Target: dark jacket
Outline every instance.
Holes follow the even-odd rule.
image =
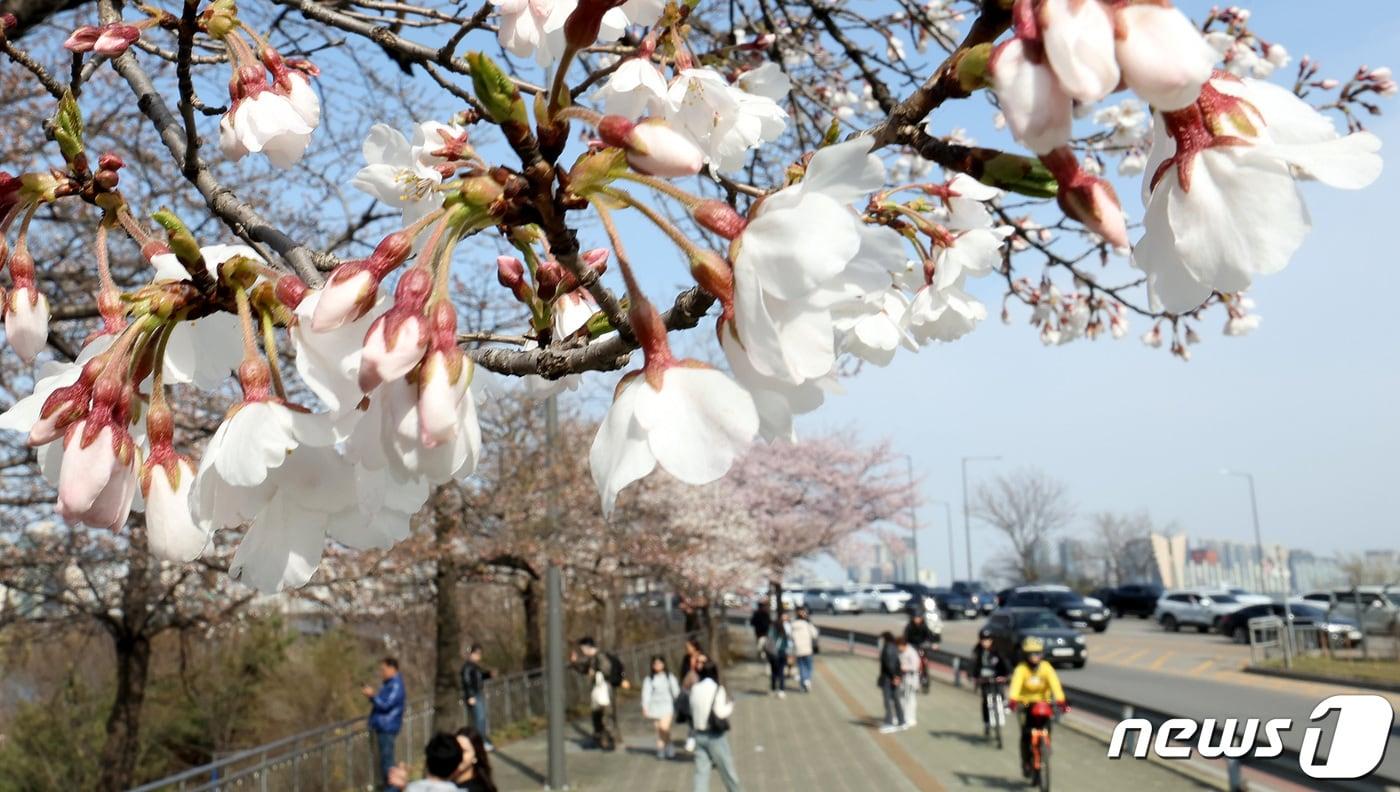
[[[911,621],[906,626],[904,630],[904,638],[911,645],[917,648],[923,645],[936,642],[936,637],[925,621],[917,625]]]
[[[401,730],[406,696],[404,684],[400,675],[397,674],[383,682],[379,691],[371,700],[372,709],[368,724],[371,731],[396,734]]]
[[[879,659],[880,668],[879,675],[879,682],[883,683],[902,678],[902,670],[899,657],[899,651],[894,641],[887,641],[881,649]]]
[[[470,659],[466,659],[460,671],[460,677],[464,700],[480,697],[484,691],[484,684],[486,680],[491,678],[491,672],[484,669],[478,664]]]
[[[770,629],[772,622],[771,614],[765,609],[754,611],[749,622],[754,632],[756,637],[763,637],[767,635]]]
[[[984,651],[979,642],[972,650],[968,673],[971,679],[975,681],[979,678],[984,667],[990,669],[995,677],[1008,678],[1012,672],[1007,660],[993,649]]]

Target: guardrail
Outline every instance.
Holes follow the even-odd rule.
[[[1297,750],[1285,747],[1279,756],[1270,758],[1244,757],[1225,759],[1230,792],[1242,792],[1247,789],[1241,770],[1246,768],[1303,788],[1323,792],[1384,792],[1395,789],[1400,780],[1382,777],[1377,774],[1365,779],[1343,781],[1312,778],[1301,772]],[[1076,709],[1115,722],[1132,718],[1144,719],[1152,725],[1154,735],[1166,721],[1187,716],[1165,712],[1122,699],[1086,690],[1072,684],[1063,684],[1067,697]],[[879,647],[878,634],[854,630],[821,627],[821,644],[824,649],[844,642],[846,650],[853,653],[857,647]],[[968,656],[939,649],[928,653],[931,661],[952,668],[954,685],[960,687],[963,683],[963,670],[972,659]],[[1131,755],[1135,746],[1135,732],[1128,730],[1122,754]],[[730,624],[747,626],[747,617],[730,615]]]
[[[316,728],[238,752],[209,763],[134,788],[129,792],[227,792],[231,791],[286,792],[363,789],[377,785],[375,753],[364,715]],[[544,668],[493,677],[485,683],[485,694],[490,722],[497,728],[545,717],[547,690]],[[403,726],[396,741],[396,757],[416,758],[430,735],[435,710],[430,699],[419,699],[406,705]],[[685,640],[696,634],[682,634],[611,650],[622,660],[627,677],[640,679],[654,654],[679,658]],[[588,686],[579,674],[565,673],[565,708],[572,710],[587,702]],[[463,708],[462,723],[469,722]]]

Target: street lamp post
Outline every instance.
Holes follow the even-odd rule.
[[[1259,563],[1258,576],[1261,592],[1265,589],[1264,568],[1265,554],[1259,518],[1254,478],[1252,473],[1227,469],[1222,469],[1221,474],[1245,478],[1248,483],[1254,532]],[[1293,618],[1289,601],[1290,589],[1287,580],[1287,570],[1283,574],[1282,596],[1285,622],[1283,648],[1285,668],[1291,668],[1291,650]]]
[[[950,585],[955,575],[956,561],[954,543],[954,526],[951,515],[951,506],[947,500],[932,500],[931,503],[942,505],[945,512],[945,524],[947,532],[948,544],[949,573],[950,573],[949,581]]]
[[[907,465],[911,489],[910,498],[910,522],[913,562],[913,583],[920,583],[920,565],[918,543],[918,528],[917,505],[914,495],[915,484],[912,457],[906,453],[904,457]]]
[[[546,662],[547,722],[547,768],[546,789],[563,790],[568,788],[565,764],[564,738],[565,734],[564,641],[562,591],[562,577],[559,565],[551,560],[546,570],[547,648]],[[546,458],[552,462],[555,451],[558,423],[557,395],[551,394],[546,401]],[[556,492],[550,491],[546,499],[546,517],[550,533],[558,532],[559,506]],[[546,483],[552,487],[555,482],[551,479]]]
[[[973,568],[972,547],[970,537],[970,528],[968,495],[967,466],[969,461],[995,461],[1000,460],[1001,456],[973,456],[961,458],[963,501],[963,511],[965,535],[967,566],[967,579],[970,581],[974,579]]]

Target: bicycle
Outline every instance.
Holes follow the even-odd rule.
[[[919,646],[917,650],[920,658],[919,684],[921,693],[927,695],[930,689],[931,677],[929,670],[931,663],[927,653],[937,648],[935,644],[927,643]]]
[[[1004,749],[1003,730],[1005,719],[1005,705],[1004,678],[996,677],[992,669],[982,669],[978,683],[982,707],[982,717],[984,728],[984,736],[990,740],[994,737],[998,750]]]
[[[1051,775],[1051,725],[1054,719],[1055,711],[1053,706],[1047,702],[1035,702],[1027,708],[1025,715],[1029,737],[1028,744],[1023,742],[1023,773],[1032,787],[1038,788],[1042,792],[1049,792]]]

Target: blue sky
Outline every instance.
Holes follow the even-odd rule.
[[[892,436],[924,477],[924,496],[952,501],[960,571],[963,567],[959,457],[1000,453],[1003,462],[973,464],[973,480],[1026,465],[1042,468],[1067,483],[1081,512],[1147,509],[1159,523],[1175,522],[1190,535],[1249,541],[1252,531],[1246,482],[1218,474],[1226,466],[1255,474],[1264,540],[1325,552],[1396,546],[1400,435],[1400,333],[1391,315],[1400,280],[1390,229],[1400,197],[1400,162],[1390,161],[1380,180],[1366,191],[1351,193],[1316,187],[1306,189],[1315,229],[1284,273],[1257,281],[1253,294],[1264,323],[1247,338],[1224,338],[1212,317],[1189,364],[1135,340],[1148,326],[1138,321],[1127,339],[1043,348],[1020,312],[1008,328],[994,318],[960,342],[901,357],[887,370],[871,369],[845,383],[848,392],[802,423],[807,430],[854,425],[866,436]],[[1328,5],[1296,1],[1255,3],[1254,29],[1286,45],[1296,58],[1307,51],[1332,75],[1345,77],[1360,59],[1382,66],[1400,50],[1400,6],[1376,1]],[[922,563],[944,573],[948,567],[942,507],[931,505],[922,509]],[[1369,125],[1386,142],[1385,159],[1400,157],[1400,119],[1391,114]],[[995,537],[974,525],[973,552],[979,568],[999,546]],[[1182,3],[1178,4],[1197,18],[1210,3]]]

